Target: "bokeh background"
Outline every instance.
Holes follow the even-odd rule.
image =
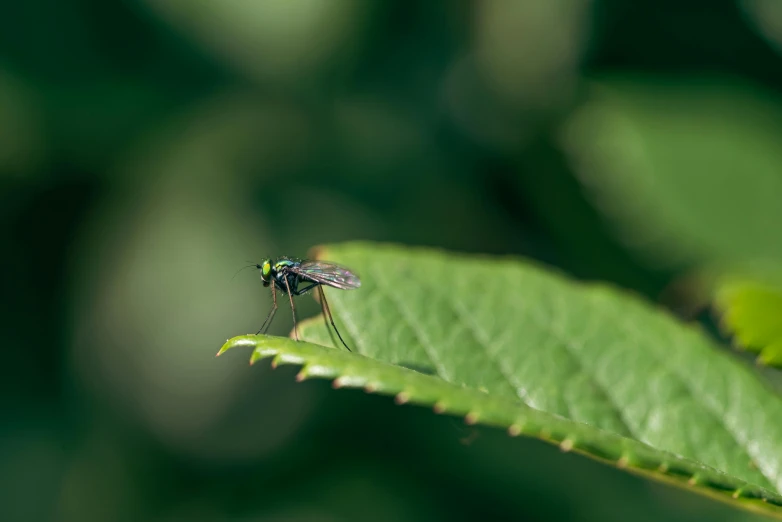
[[[295,368],[271,371],[266,362],[249,368],[245,352],[213,357],[225,338],[257,330],[270,301],[256,272],[233,273],[248,262],[282,254],[302,256],[316,244],[358,239],[398,242],[482,253],[525,255],[558,267],[578,278],[606,280],[657,300],[687,263],[662,263],[629,246],[604,206],[584,190],[583,157],[593,128],[579,117],[599,78],[619,75],[631,91],[660,95],[669,83],[686,92],[681,113],[690,135],[661,121],[654,129],[672,144],[713,127],[713,111],[686,111],[707,92],[724,92],[747,103],[775,101],[782,84],[782,10],[774,0],[693,2],[593,0],[522,1],[216,0],[33,0],[0,6],[0,206],[3,290],[0,437],[0,519],[9,521],[178,520],[306,521],[556,520],[741,520],[753,517],[688,493],[648,482],[531,440],[519,440],[356,391],[333,391],[327,382],[294,383]],[[714,190],[709,164],[687,164],[692,194]],[[290,314],[282,308],[270,333],[285,335],[291,328]],[[754,127],[766,140],[779,144],[776,128]],[[302,318],[319,311],[313,300],[301,299]],[[718,150],[722,144],[705,141],[704,150]]]

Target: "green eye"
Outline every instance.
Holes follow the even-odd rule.
[[[270,262],[266,261],[262,266],[262,277],[266,280],[269,276],[271,271],[271,267]]]

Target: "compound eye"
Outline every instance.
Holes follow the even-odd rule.
[[[271,266],[270,262],[266,261],[262,266],[262,278],[266,280],[270,279],[271,271]]]

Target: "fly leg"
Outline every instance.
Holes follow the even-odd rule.
[[[320,298],[320,306],[323,313],[323,320],[326,324],[326,329],[331,337],[331,341],[334,342],[334,338],[329,327],[329,321],[331,321],[331,325],[342,343],[343,346],[348,349],[349,352],[352,351],[345,342],[337,329],[337,325],[334,324],[334,319],[331,315],[331,309],[329,309],[329,304],[326,300],[326,294],[323,290],[323,288],[320,283],[312,283],[311,285],[305,288],[293,290],[293,295],[303,295],[317,287]]]
[[[289,299],[291,307],[293,320],[295,338],[298,342],[299,338],[297,327],[296,316],[295,308],[293,300],[293,294],[291,290],[291,286],[286,273],[283,278],[286,286]]]
[[[271,288],[273,300],[273,306],[266,318],[263,324],[259,330],[256,335],[262,332],[265,334],[269,327],[278,307],[276,297],[276,289],[274,284],[272,284]]]
[[[319,283],[313,283],[310,285],[300,290],[296,289],[293,290],[294,295],[302,295],[317,287],[320,298],[319,300],[322,308],[322,312],[327,329],[331,336],[331,331],[329,328],[329,321],[339,339],[348,351],[352,351],[342,338],[335,324],[321,284]],[[333,335],[332,340],[333,342]]]
[[[311,290],[320,284],[321,283],[312,283],[311,285],[300,290],[296,288],[293,289],[293,295],[294,295],[298,296],[303,295]]]
[[[350,352],[352,351],[345,342],[342,338],[335,324],[328,304],[322,286],[318,285],[318,289],[320,296],[321,304],[323,309],[324,315],[324,322],[327,316],[334,330],[345,348]],[[328,323],[326,326],[328,330]]]

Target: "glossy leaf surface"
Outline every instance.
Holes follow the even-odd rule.
[[[720,349],[700,329],[681,323],[637,297],[603,285],[579,283],[523,260],[458,255],[433,250],[355,243],[319,249],[316,257],[348,266],[362,278],[362,288],[352,291],[325,290],[339,329],[355,353],[337,349],[320,319],[302,323],[301,334],[309,343],[261,336],[241,336],[228,341],[223,350],[237,346],[253,348],[252,358],[274,357],[274,362],[303,365],[300,376],[334,379],[336,387],[359,387],[396,397],[397,401],[431,406],[438,412],[465,416],[466,421],[506,428],[510,434],[536,437],[663,481],[669,481],[742,505],[777,514],[782,502],[782,400],[749,367],[733,355]],[[407,368],[430,369],[433,376]]]

